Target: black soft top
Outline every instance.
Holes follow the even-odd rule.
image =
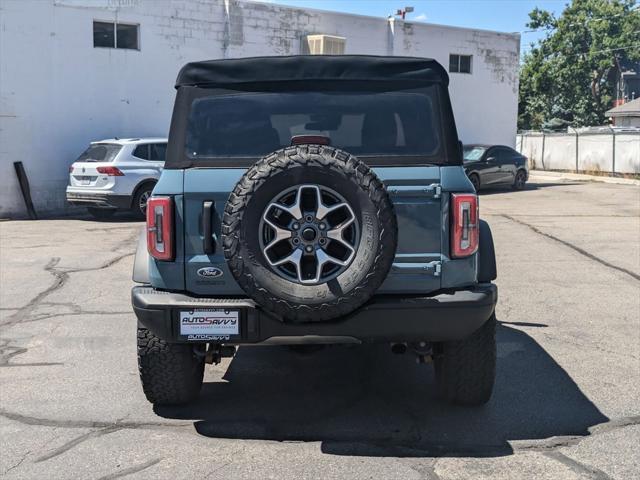
[[[437,83],[447,86],[449,80],[445,69],[435,60],[426,58],[358,55],[300,55],[296,56],[282,56],[260,57],[214,60],[187,63],[181,70],[176,81],[176,88],[183,86],[226,87],[294,82],[322,82],[331,81],[396,83],[399,87],[409,84],[430,84]]]

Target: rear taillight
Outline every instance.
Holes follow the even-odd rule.
[[[475,253],[478,248],[479,230],[478,200],[476,195],[472,194],[452,194],[451,200],[452,208],[451,249],[451,257],[456,258],[466,257]]]
[[[173,203],[171,197],[153,197],[148,200],[146,209],[147,243],[149,253],[155,258],[159,260],[172,260],[174,255],[173,222]]]
[[[96,169],[98,173],[104,174],[110,176],[124,176],[124,173],[117,168],[112,166],[108,166],[104,167],[97,167]]]

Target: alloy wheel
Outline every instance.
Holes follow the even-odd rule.
[[[147,202],[151,195],[152,191],[150,190],[146,190],[140,195],[138,205],[140,212],[144,215],[146,214]]]
[[[281,277],[297,283],[308,285],[325,283],[343,273],[352,261],[356,253],[359,237],[359,224],[353,209],[340,194],[329,188],[321,185],[306,184],[293,187],[276,196],[266,207],[261,218],[259,230],[261,251],[272,269]]]

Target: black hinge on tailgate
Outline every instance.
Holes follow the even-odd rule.
[[[215,251],[215,247],[217,242],[217,238],[213,232],[213,214],[215,210],[213,201],[204,201],[203,204],[202,218],[203,238],[203,251],[207,254],[213,254]]]
[[[440,198],[442,193],[442,188],[440,184],[435,183],[428,185],[393,185],[388,187],[388,193],[393,197],[411,196],[409,197],[424,196],[436,199]]]

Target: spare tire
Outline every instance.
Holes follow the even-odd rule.
[[[300,322],[329,320],[350,313],[368,300],[385,280],[394,259],[397,242],[397,225],[393,207],[383,184],[367,165],[348,153],[328,146],[314,145],[299,145],[279,150],[263,158],[245,173],[231,193],[225,208],[222,229],[222,241],[226,260],[234,277],[243,290],[261,306],[282,319]]]

